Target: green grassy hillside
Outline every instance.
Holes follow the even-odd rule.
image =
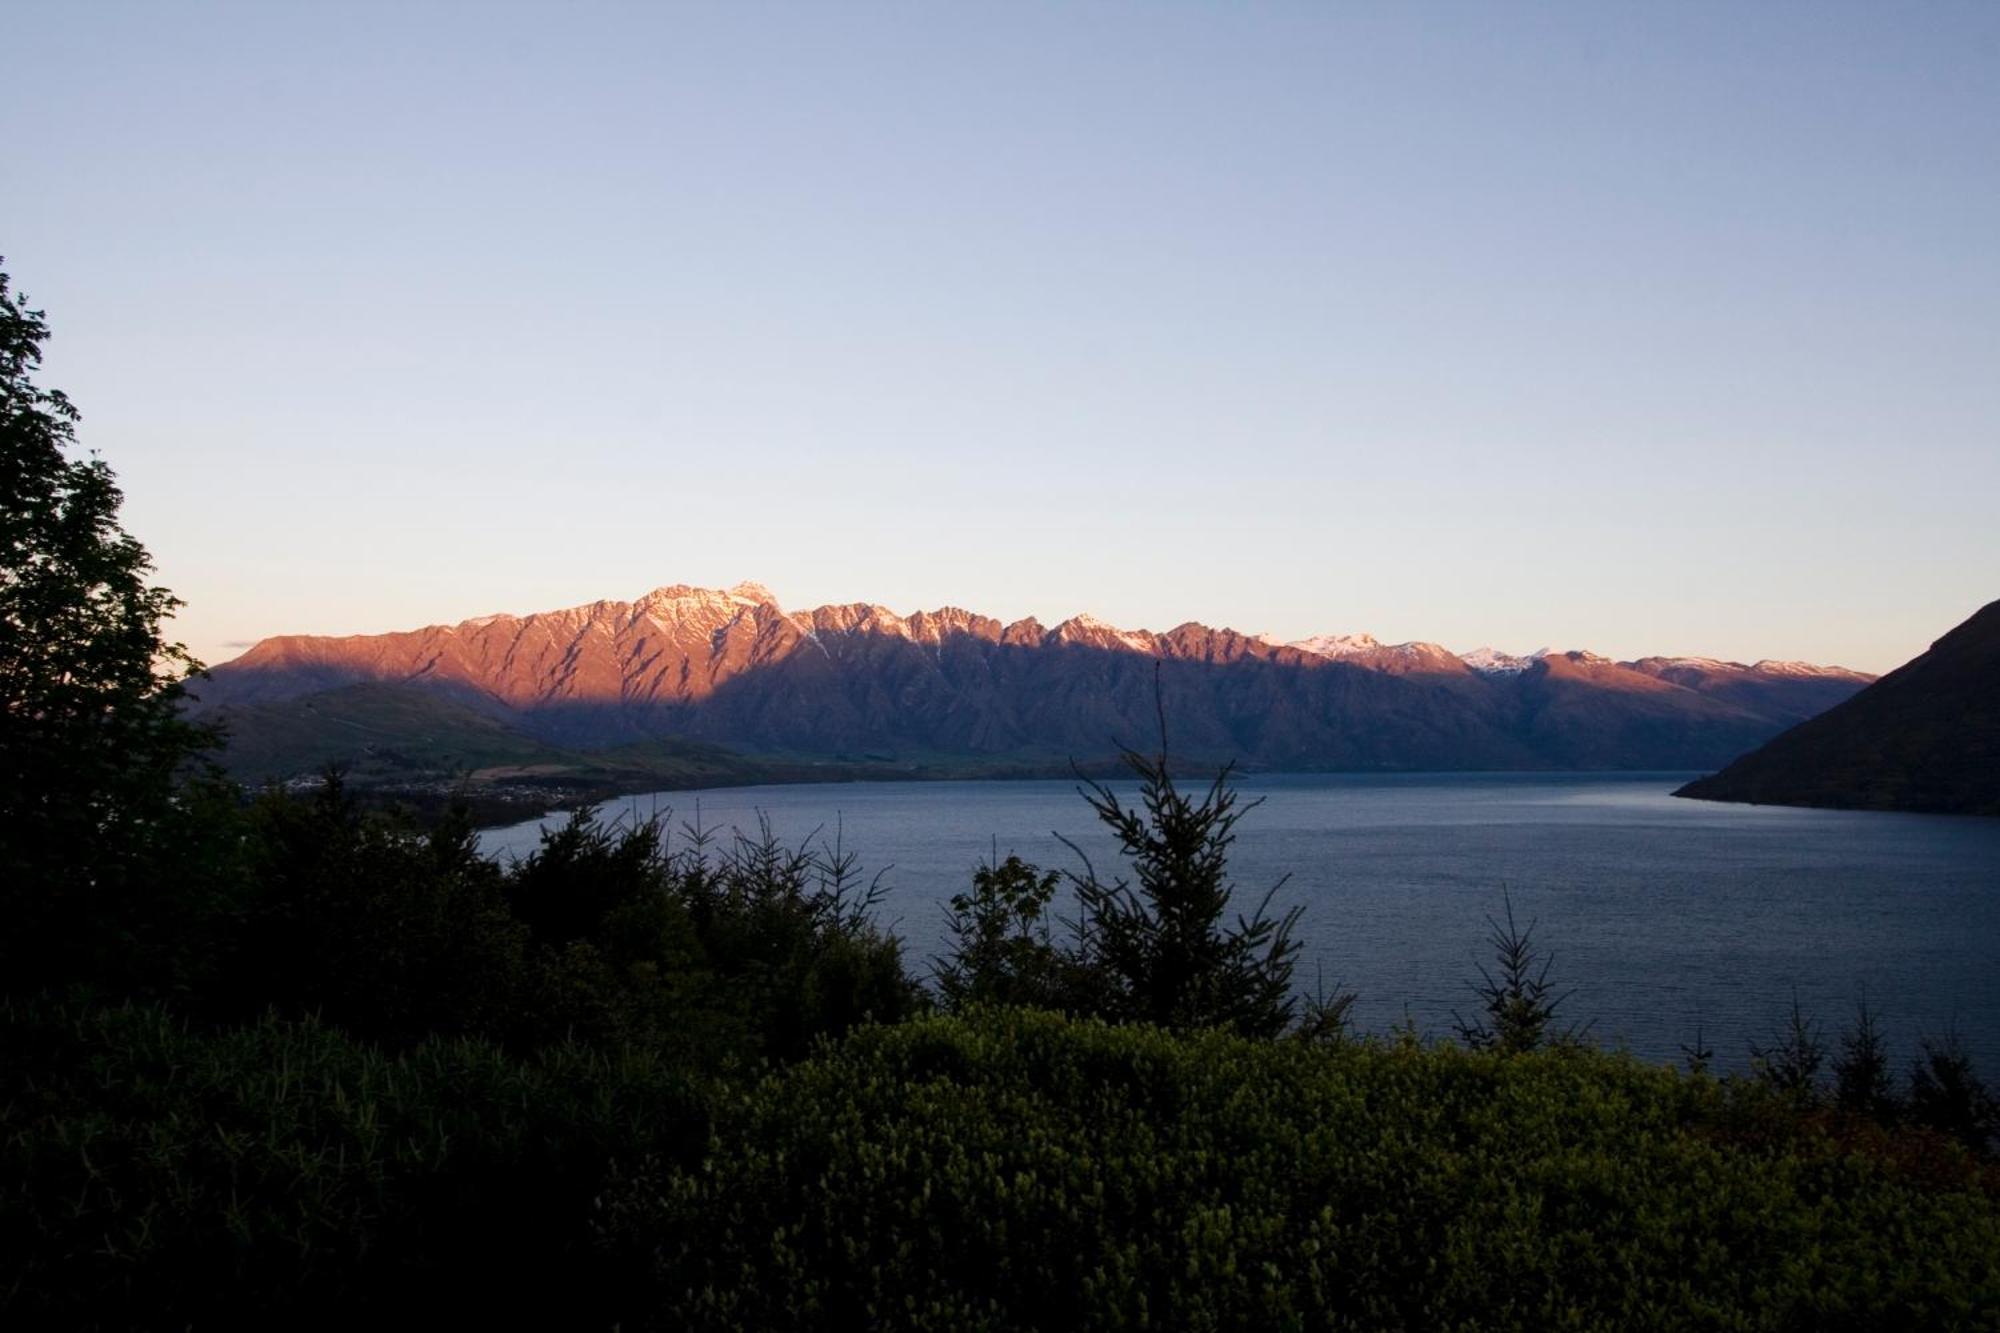
[[[342,767],[353,789],[433,803],[456,791],[468,794],[477,808],[502,818],[621,791],[738,784],[771,780],[780,768],[712,745],[669,738],[594,753],[556,747],[517,731],[503,718],[432,691],[393,683],[360,683],[285,703],[240,705],[220,715],[227,739],[218,757],[233,778],[253,784],[317,774],[332,764]]]
[[[386,682],[358,683],[283,703],[237,705],[218,715],[227,737],[218,757],[232,776],[250,785],[318,774],[330,765],[340,765],[355,791],[438,799],[464,788],[478,807],[509,811],[630,791],[804,781],[1021,777],[1069,774],[1069,757],[1053,754],[984,759],[930,752],[747,755],[708,743],[667,736],[593,751],[559,747],[517,731],[506,718],[422,687]],[[1110,771],[1116,757],[1098,756],[1083,762],[1088,771]]]
[[[232,709],[222,716],[228,741],[220,757],[231,772],[249,781],[288,777],[336,763],[348,764],[358,777],[562,764],[570,757],[516,731],[497,718],[434,692],[393,683],[358,683],[283,704],[247,704]]]

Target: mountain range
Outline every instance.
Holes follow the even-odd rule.
[[[1704,799],[1770,804],[2000,815],[2000,602],[1996,600],[1935,642],[1926,652],[1825,713],[1801,723],[1716,774],[1687,785],[1677,794]]]
[[[1060,770],[1156,743],[1156,681],[1176,756],[1205,763],[1233,758],[1256,768],[1337,770],[1712,769],[1861,690],[1873,678],[1836,667],[1665,656],[1618,662],[1581,650],[1516,657],[1487,648],[1460,655],[1432,643],[1383,644],[1364,634],[1325,635],[1289,643],[1189,622],[1162,633],[1120,628],[1081,614],[1049,627],[1031,618],[1009,623],[953,607],[904,615],[864,602],[787,612],[763,586],[747,583],[725,590],[669,585],[638,598],[370,636],[267,638],[193,685],[197,713],[226,721],[232,739],[224,761],[247,775],[276,776],[361,752],[397,754],[407,767],[559,768],[588,756],[672,743],[713,757],[730,754],[939,772]]]

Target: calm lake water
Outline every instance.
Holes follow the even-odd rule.
[[[1899,1067],[1916,1051],[1918,1035],[1958,1028],[1990,1081],[2000,1066],[2000,820],[1722,805],[1671,798],[1686,774],[1270,775],[1244,779],[1242,791],[1265,801],[1244,819],[1231,863],[1246,911],[1273,881],[1290,874],[1273,905],[1304,904],[1302,984],[1339,982],[1359,992],[1355,1013],[1363,1029],[1381,1031],[1408,1018],[1433,1036],[1451,1032],[1454,1010],[1471,1015],[1477,964],[1490,962],[1485,916],[1499,913],[1503,888],[1555,959],[1551,979],[1575,990],[1562,1013],[1592,1022],[1592,1038],[1651,1059],[1674,1059],[1699,1025],[1722,1066],[1742,1067],[1747,1041],[1768,1042],[1795,994],[1833,1038],[1863,992],[1885,1022]],[[921,965],[939,951],[946,901],[996,848],[1051,867],[1078,867],[1055,831],[1085,847],[1102,872],[1115,863],[1108,841],[1069,781],[770,786],[666,793],[607,802],[607,815],[661,812],[717,830],[754,829],[761,814],[786,841],[838,834],[887,891],[877,912]],[[543,820],[485,833],[484,848],[502,857],[532,850]]]

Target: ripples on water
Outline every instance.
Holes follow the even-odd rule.
[[[1407,1019],[1434,1036],[1451,1032],[1453,1009],[1469,1015],[1475,1002],[1466,982],[1487,958],[1485,915],[1499,912],[1503,887],[1556,959],[1550,979],[1576,989],[1563,1014],[1593,1021],[1592,1037],[1651,1059],[1674,1059],[1699,1024],[1723,1067],[1742,1067],[1747,1041],[1769,1041],[1795,994],[1833,1040],[1864,990],[1890,1036],[1899,1068],[1916,1052],[1918,1035],[1957,1026],[1990,1081],[2000,1074],[2000,820],[1754,807],[1676,800],[1668,794],[1690,775],[1269,775],[1243,781],[1245,795],[1266,798],[1242,823],[1231,863],[1246,910],[1274,880],[1291,875],[1273,906],[1305,905],[1300,981],[1310,990],[1318,976],[1358,990],[1358,1024],[1379,1032]],[[946,901],[995,848],[1056,868],[1077,865],[1053,832],[1076,839],[1104,871],[1116,858],[1071,782],[1041,781],[780,786],[666,793],[608,802],[606,813],[671,811],[676,824],[696,816],[710,829],[754,828],[761,813],[787,841],[837,829],[869,873],[886,868],[880,918],[899,932],[920,968],[940,949]],[[485,833],[486,850],[504,856],[534,847],[539,823]]]

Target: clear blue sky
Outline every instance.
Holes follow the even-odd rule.
[[[2000,4],[942,5],[6,4],[0,101],[0,254],[57,329],[44,380],[71,393],[128,492],[127,519],[188,605],[179,630],[211,661],[266,633],[369,631],[755,578],[793,605],[856,599],[1168,627],[1187,618],[1284,635],[1365,630],[1389,640],[1801,658],[1886,670],[2000,592]]]

